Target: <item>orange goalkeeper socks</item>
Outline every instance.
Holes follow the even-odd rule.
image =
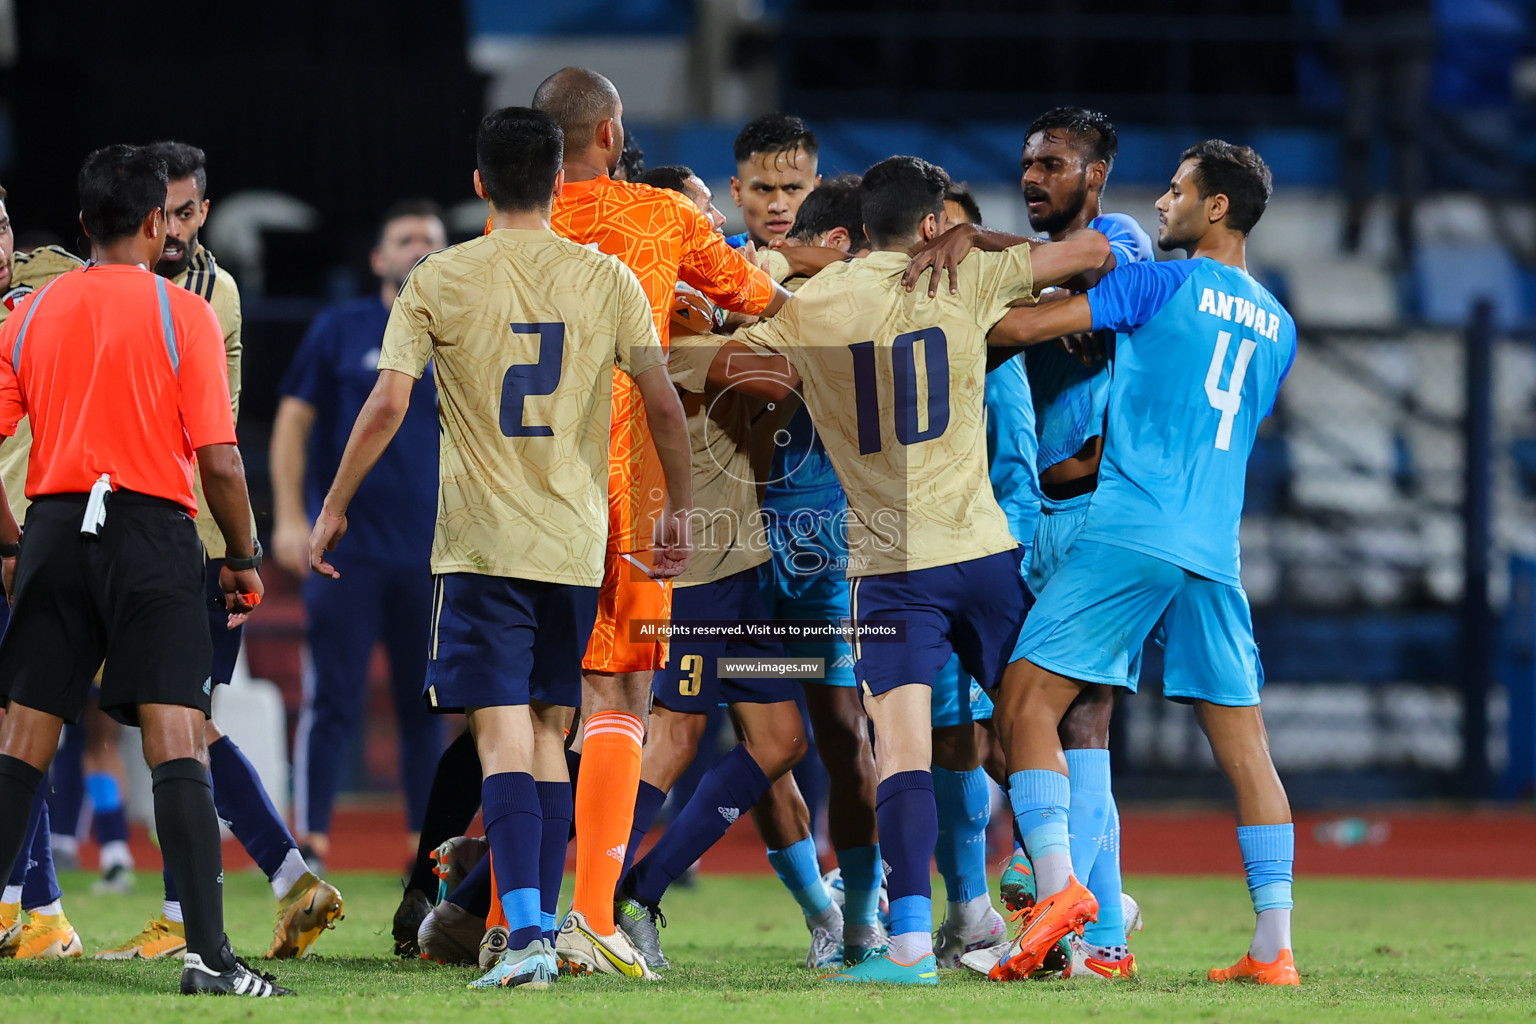
[[[576,866],[573,909],[582,913],[594,930],[611,935],[615,927],[613,908],[615,893],[622,874],[640,778],[642,758],[643,726],[639,717],[625,712],[605,711],[591,715],[583,724],[582,769],[575,796]]]

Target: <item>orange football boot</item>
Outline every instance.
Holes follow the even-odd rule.
[[[1263,963],[1255,960],[1248,953],[1233,967],[1222,969],[1213,969],[1208,972],[1208,980],[1215,982],[1246,981],[1258,984],[1300,986],[1300,981],[1291,950],[1282,948],[1276,960],[1270,963]]]
[[[1041,900],[1029,909],[1015,912],[1011,919],[1019,921],[1019,927],[1006,953],[990,971],[988,977],[996,982],[1028,979],[1060,940],[1070,932],[1081,935],[1086,923],[1097,920],[1098,903],[1090,891],[1073,876],[1069,876],[1068,885],[1062,891]]]

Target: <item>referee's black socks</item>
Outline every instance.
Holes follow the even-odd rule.
[[[27,822],[34,796],[43,778],[43,772],[22,760],[0,753],[0,880],[8,878],[26,840]]]
[[[151,772],[156,823],[164,859],[181,900],[188,951],[200,956],[208,967],[222,972],[234,967],[225,938],[223,924],[223,875],[219,828],[208,769],[195,758],[175,758],[157,765]]]

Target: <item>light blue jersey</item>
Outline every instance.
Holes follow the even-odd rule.
[[[1041,472],[1075,455],[1090,439],[1102,434],[1109,393],[1109,370],[1107,365],[1092,370],[1055,344],[1033,346],[1026,351],[1025,360],[1033,395],[1039,448],[1038,467]],[[1151,240],[1134,219],[1124,214],[1107,214],[1094,218],[1088,226],[1106,235],[1116,259],[1117,268],[1154,259]]]
[[[1012,535],[1025,549],[1025,564],[1032,545],[1041,502],[1036,463],[1037,447],[1035,408],[1023,358],[1016,355],[988,373],[985,384],[986,432],[989,455],[989,476],[995,497],[1006,515]]]
[[[1099,479],[1081,538],[1147,553],[1217,582],[1240,587],[1239,531],[1247,460],[1260,419],[1272,411],[1278,389],[1294,360],[1297,341],[1294,321],[1277,300],[1245,271],[1205,258],[1118,267],[1088,292],[1093,327],[1119,333],[1111,379],[1105,449]]]
[[[763,509],[772,557],[758,569],[769,618],[800,619],[845,624],[849,616],[849,588],[845,576],[848,555],[846,497],[807,410],[802,404],[776,438],[769,479],[765,487]],[[852,650],[843,638],[831,638],[799,643],[786,640],[785,647],[790,656],[823,658],[825,673],[822,684],[851,687],[855,685]]]

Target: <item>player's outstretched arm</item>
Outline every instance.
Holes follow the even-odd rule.
[[[1059,241],[1035,246],[1031,253],[1031,262],[1035,290],[1070,284],[1076,291],[1090,287],[1114,266],[1114,257],[1108,239],[1100,232],[1090,229],[1081,229],[1065,236]]]
[[[374,466],[398,430],[409,407],[411,392],[417,379],[406,373],[387,369],[380,370],[376,383],[355,423],[333,481],[310,536],[309,557],[311,569],[322,575],[338,579],[340,574],[324,557],[326,551],[334,550],[347,530],[346,511],[362,481]]]
[[[665,507],[656,525],[652,575],[659,578],[674,577],[686,569],[691,551],[689,520],[692,511],[691,452],[684,409],[674,386],[664,366],[655,366],[638,374],[634,379],[644,403],[649,430],[661,461],[667,491]]]
[[[1027,346],[1091,330],[1093,317],[1087,297],[1083,295],[1075,295],[1067,299],[1011,309],[987,334],[987,343],[996,346]]]
[[[799,386],[800,377],[787,358],[781,355],[761,352],[737,341],[727,339],[717,351],[708,370],[708,383],[714,387],[769,401],[782,401]]]
[[[937,296],[940,278],[947,272],[951,294],[958,294],[958,265],[972,250],[1001,251],[1014,245],[1032,243],[1032,239],[970,224],[961,224],[950,228],[916,251],[902,279],[903,286],[910,292],[916,287],[923,273],[931,270],[928,291],[929,298]]]

